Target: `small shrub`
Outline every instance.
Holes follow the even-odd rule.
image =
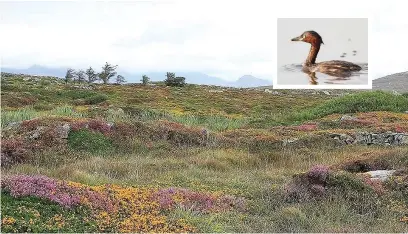
[[[325,184],[329,175],[329,169],[327,166],[321,165],[316,165],[310,169],[307,174],[308,177],[310,182],[314,184]]]
[[[84,100],[86,104],[93,105],[101,103],[107,100],[108,100],[108,96],[104,94],[97,94],[97,95],[85,98],[85,100]]]
[[[110,125],[104,121],[100,120],[92,119],[94,120],[89,121],[88,125],[89,129],[91,129],[95,131],[101,132],[102,134],[107,135],[111,130],[111,125]]]
[[[290,202],[294,201],[299,202],[312,200],[316,199],[320,199],[326,196],[327,184],[330,175],[329,167],[322,165],[317,165],[313,167],[306,173],[295,175],[292,181],[286,187],[286,200]]]
[[[2,188],[9,192],[13,197],[34,196],[48,199],[68,208],[78,205],[80,201],[80,197],[77,195],[72,195],[68,190],[67,192],[68,187],[64,184],[58,182],[58,181],[45,176],[37,175],[32,176],[24,175],[7,178],[2,179]]]
[[[16,139],[3,139],[1,142],[1,166],[4,167],[8,167],[14,164],[18,163],[22,163],[28,160],[30,155],[30,151],[29,149],[22,139],[18,139],[14,138]]]
[[[39,81],[39,85],[42,86],[47,86],[51,85],[51,81],[50,80],[42,79]]]
[[[89,129],[81,129],[77,131],[71,131],[68,136],[68,146],[73,149],[76,150],[82,150],[94,153],[102,152],[107,151],[111,151],[113,147],[111,140],[109,139],[101,133],[99,132],[90,131]]]

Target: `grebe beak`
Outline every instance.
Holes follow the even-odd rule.
[[[297,36],[299,37],[292,38],[291,41],[302,41],[303,39],[303,37],[301,36]]]

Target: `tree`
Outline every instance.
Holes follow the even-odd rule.
[[[68,83],[72,81],[74,77],[75,71],[75,70],[70,68],[68,69],[67,70],[65,77],[65,82]]]
[[[175,78],[175,73],[169,72],[166,73],[167,80],[174,80]]]
[[[150,79],[147,75],[143,75],[142,77],[142,81],[141,79],[143,85],[147,85],[149,83]]]
[[[125,78],[121,75],[118,75],[116,78],[116,82],[117,84],[121,84],[126,82]]]
[[[75,75],[76,80],[80,83],[85,81],[86,75],[85,77],[85,72],[82,70],[80,70],[76,72]]]
[[[168,78],[164,81],[167,86],[177,86],[181,87],[185,85],[185,78],[183,77],[175,77],[175,73],[167,72],[166,77]]]
[[[88,83],[92,83],[96,81],[98,78],[98,74],[96,74],[92,67],[89,67],[86,71],[85,73],[87,77],[87,81]]]
[[[117,65],[113,66],[107,62],[106,63],[102,68],[102,72],[100,73],[99,74],[99,78],[104,82],[102,83],[107,84],[109,82],[110,78],[114,77],[117,73],[116,71],[115,71],[118,66]]]

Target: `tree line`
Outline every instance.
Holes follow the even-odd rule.
[[[119,65],[112,65],[107,62],[102,68],[101,72],[97,73],[95,71],[92,67],[90,67],[84,71],[85,70],[75,70],[71,68],[68,68],[65,77],[65,83],[76,82],[81,83],[85,82],[89,83],[93,83],[97,81],[101,81],[105,84],[108,84],[111,79],[116,76],[115,83],[122,84],[126,82],[125,77],[117,74],[116,70]],[[175,74],[176,73],[168,72],[166,74],[166,78],[163,82],[168,86],[177,86],[181,87],[185,85],[185,77],[176,77]],[[150,81],[150,79],[147,75],[143,75],[141,81],[143,85],[147,85]]]
[[[112,78],[116,76],[116,78],[115,82],[118,84],[122,84],[126,82],[125,78],[121,75],[117,75],[116,68],[117,70],[118,65],[112,65],[107,62],[106,62],[104,66],[102,68],[101,72],[97,73],[95,71],[92,67],[90,67],[84,71],[83,69],[77,70],[77,71],[71,68],[68,68],[65,77],[65,82],[67,83],[72,82],[76,82],[83,83],[81,82],[93,83],[97,81],[101,81],[105,84],[109,83],[109,82]]]

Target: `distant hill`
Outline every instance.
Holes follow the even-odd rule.
[[[267,86],[272,84],[272,82],[270,81],[258,78],[251,75],[245,75],[241,77],[235,82],[234,81],[232,87],[252,87]]]
[[[373,86],[372,84],[373,89],[378,90],[394,90],[398,92],[408,92],[408,72],[401,72],[403,73],[398,73],[390,75],[377,79],[373,80]]]
[[[235,82],[231,82],[218,77],[210,76],[204,73],[196,72],[175,72],[177,76],[187,77],[186,78],[187,83],[205,85],[227,86],[232,87],[253,87],[271,85],[273,82],[266,80],[262,79],[249,75],[245,75],[241,77]],[[10,73],[23,74],[33,75],[52,76],[63,78],[65,75],[67,68],[65,67],[55,68],[51,68],[39,65],[34,65],[26,69],[6,68],[8,67],[0,68],[2,72]],[[142,75],[146,75],[153,81],[163,81],[166,77],[166,72],[150,72],[144,73],[136,72],[132,73],[119,69],[116,71],[123,76],[124,76],[128,83],[140,83]]]
[[[11,73],[20,74],[34,75],[45,76],[65,77],[66,71],[68,69],[63,67],[59,68],[51,68],[39,65],[33,65],[28,68],[24,68],[18,69],[20,68],[11,68],[3,67],[1,68],[1,72]]]

